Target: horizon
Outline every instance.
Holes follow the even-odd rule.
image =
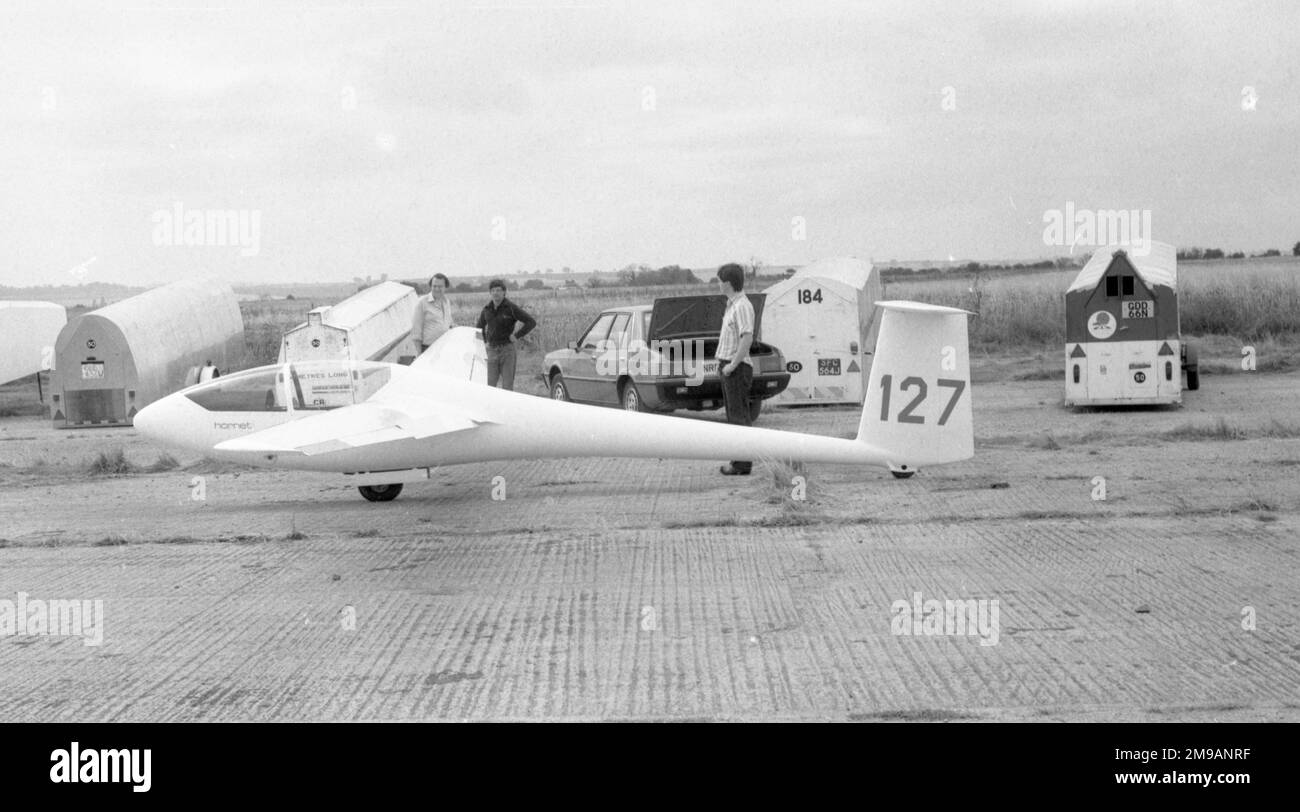
[[[980,265],[980,271],[1010,271],[1051,273],[1064,270],[1076,270],[1086,262],[1085,255],[1075,257],[1061,256],[1035,259],[975,260],[970,259],[942,260],[890,260],[871,263],[877,271],[906,270],[917,272],[937,270],[943,273],[965,274],[971,262]],[[292,280],[241,282],[229,282],[235,294],[257,288],[367,287],[387,281],[411,285],[419,288],[426,280],[419,277],[390,277],[386,279],[376,277],[345,280]],[[484,285],[495,276],[509,281],[526,279],[555,280],[567,277],[613,276],[621,272],[622,268],[594,271],[571,270],[567,274],[557,269],[554,273],[516,272],[455,278],[452,285],[467,281],[475,286]],[[16,291],[51,289],[72,293],[98,285],[146,290],[171,283],[131,284],[101,280],[64,281],[21,286],[0,285],[0,289]],[[1264,249],[1238,257],[1226,255],[1220,257],[1179,257],[1178,262],[1234,262],[1254,260],[1290,262],[1300,267],[1300,256],[1276,249]],[[779,263],[760,265],[759,278],[773,278],[781,275],[775,271],[785,268],[799,269],[802,265]],[[709,281],[700,274],[715,266],[687,267],[703,282]],[[1054,268],[1031,268],[1034,262],[1053,261]],[[1199,246],[1177,248],[1179,252],[1196,249],[1201,250]],[[520,292],[531,290],[520,284],[515,290]],[[1279,250],[1277,255],[1264,255],[1267,250]],[[1061,260],[1073,260],[1070,264],[1060,265]],[[454,295],[466,292],[451,290]],[[548,289],[557,287],[551,283]]]

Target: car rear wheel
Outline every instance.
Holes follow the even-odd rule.
[[[374,502],[384,502],[393,500],[398,496],[403,488],[401,483],[394,484],[367,486],[359,486],[358,490],[366,500]]]
[[[552,399],[559,401],[567,402],[571,401],[566,384],[561,373],[557,372],[551,380],[550,391]]]
[[[646,410],[640,397],[635,383],[629,381],[624,384],[621,394],[621,405],[625,410],[639,412]]]

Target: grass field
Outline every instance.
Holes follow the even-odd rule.
[[[1280,258],[1184,262],[1179,267],[1179,301],[1182,332],[1191,339],[1202,339],[1214,350],[1236,352],[1244,343],[1270,348],[1275,359],[1300,346],[1300,258]],[[980,353],[1055,353],[1063,347],[1065,332],[1064,294],[1077,270],[1024,273],[987,273],[921,281],[890,281],[885,284],[885,299],[908,299],[963,308],[975,313],[970,324],[972,349]],[[710,292],[710,287],[704,284],[668,287],[577,289],[511,292],[510,298],[538,318],[538,328],[522,349],[531,361],[574,340],[603,308],[649,302],[658,297]],[[281,331],[304,321],[311,303],[302,301],[258,301],[243,303],[250,364],[274,362]],[[456,322],[472,325],[487,298],[485,293],[451,294]]]
[[[1188,337],[1216,336],[1234,339],[1241,343],[1280,342],[1292,345],[1300,343],[1300,258],[1186,262],[1179,265],[1179,303],[1181,332]],[[915,300],[964,308],[976,313],[971,322],[971,347],[988,350],[1063,346],[1065,338],[1064,293],[1078,271],[1050,271],[1034,274],[969,277],[911,283],[895,282],[886,285],[886,298]]]
[[[1286,370],[1300,364],[1300,258],[1184,262],[1179,265],[1180,319],[1184,336],[1198,345],[1203,371],[1210,374],[1237,372],[1239,353],[1247,343],[1256,348],[1260,370]],[[971,347],[980,380],[1031,380],[1061,377],[1065,329],[1064,294],[1077,270],[1026,272],[989,272],[918,281],[887,281],[885,299],[908,299],[963,308],[975,313],[970,322]],[[711,286],[702,284],[665,287],[577,289],[513,291],[509,296],[538,319],[538,329],[520,346],[515,389],[545,395],[545,385],[538,379],[543,355],[576,340],[600,311],[609,307],[645,303],[659,297],[707,293]],[[243,303],[250,366],[274,361],[282,331],[305,320],[310,301],[260,301]],[[457,323],[472,325],[488,297],[484,293],[450,294]]]
[[[709,293],[711,288],[703,284],[673,286],[512,291],[508,297],[535,317],[539,325],[523,345],[519,368],[520,377],[539,363],[542,356],[578,338],[581,333],[602,310],[610,307],[651,302],[658,297]],[[312,302],[301,300],[266,300],[242,302],[248,357],[244,368],[275,362],[283,332],[305,321]],[[485,293],[448,294],[453,304],[453,316],[458,325],[474,326],[481,308],[490,300]]]

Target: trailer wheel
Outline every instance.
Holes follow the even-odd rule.
[[[393,484],[369,486],[359,486],[358,490],[365,499],[372,502],[384,502],[393,500],[398,496],[403,488],[401,483]]]
[[[906,479],[912,477],[916,473],[915,470],[899,471],[891,470],[891,474],[896,478],[901,479]]]
[[[1188,391],[1195,391],[1199,389],[1199,369],[1197,352],[1194,346],[1184,344],[1185,350],[1183,361],[1183,368],[1186,373],[1187,387]]]

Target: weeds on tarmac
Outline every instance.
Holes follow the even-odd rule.
[[[130,474],[138,470],[135,465],[126,459],[123,449],[119,447],[106,452],[102,451],[87,467],[87,473],[97,476]]]
[[[162,451],[154,462],[142,470],[148,473],[155,473],[173,470],[179,467],[179,462],[170,454]]]
[[[1210,440],[1224,441],[1245,439],[1248,435],[1245,430],[1230,423],[1226,418],[1221,416],[1213,424],[1205,424],[1187,423],[1164,432],[1162,436],[1171,439]]]

